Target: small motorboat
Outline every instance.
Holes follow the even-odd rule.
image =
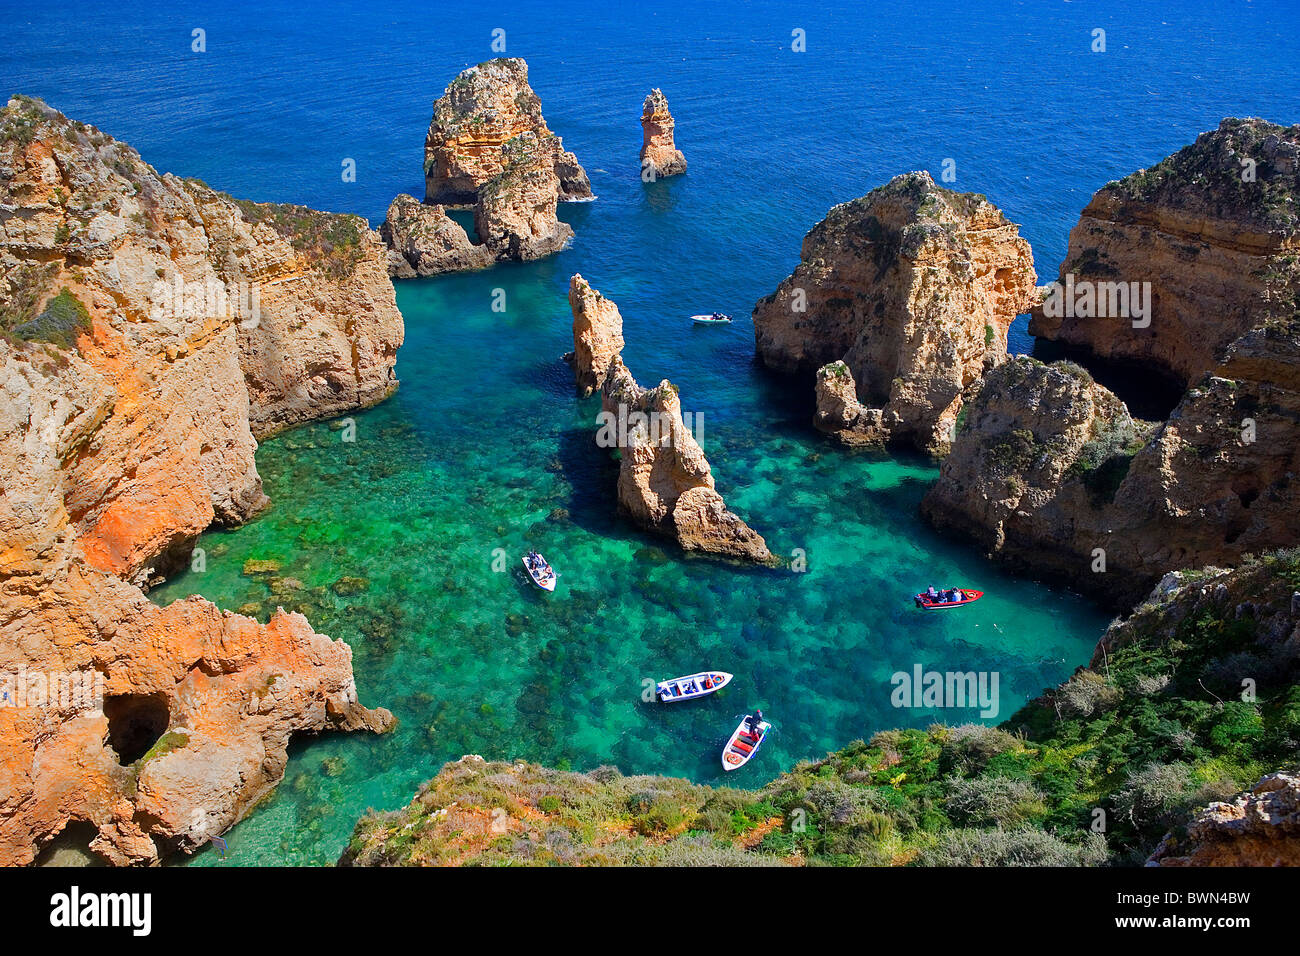
[[[978,590],[945,588],[938,590],[938,597],[932,599],[925,591],[914,596],[916,607],[929,610],[955,607],[972,603],[982,597],[984,592]],[[960,597],[956,600],[946,599],[955,591]]]
[[[558,575],[540,553],[531,551],[523,557],[523,564],[532,582],[538,587],[549,592],[554,591]]]
[[[661,702],[672,702],[697,698],[711,694],[725,686],[733,679],[733,674],[719,671],[717,672],[704,672],[659,682],[656,686],[656,697]]]
[[[714,312],[710,314],[693,315],[692,320],[698,324],[727,324],[732,321],[731,317],[718,312]]]
[[[757,735],[750,734],[747,716],[734,731],[722,752],[721,760],[724,771],[732,771],[745,765],[755,754],[771,727],[767,721],[760,721]]]

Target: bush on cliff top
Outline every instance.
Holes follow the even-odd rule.
[[[292,244],[293,248],[305,257],[312,268],[336,279],[349,278],[364,257],[361,221],[355,216],[322,212],[298,205],[256,202],[227,197],[239,207],[248,222],[269,225]]]

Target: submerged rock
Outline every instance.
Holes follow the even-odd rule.
[[[485,246],[474,244],[462,227],[448,216],[443,206],[424,204],[407,193],[394,198],[379,232],[389,247],[388,267],[390,275],[396,278],[408,278],[484,268],[496,261],[492,251]]]
[[[825,393],[818,401],[834,403],[833,390],[843,408],[818,418],[818,425],[853,443],[901,442],[938,455],[947,451],[956,417],[983,373],[1005,360],[1007,331],[1015,316],[1029,308],[1035,281],[1031,251],[1015,225],[981,195],[955,193],[937,186],[926,172],[902,174],[858,200],[836,206],[804,239],[800,264],[776,291],[756,305],[753,315],[758,356],[769,368],[808,375],[833,363],[843,363],[847,378],[833,365],[820,378]],[[852,402],[840,386],[853,386]]]
[[[641,120],[643,131],[643,145],[640,152],[641,167],[643,179],[654,179],[684,173],[688,167],[683,153],[676,146],[674,141],[675,121],[668,109],[667,99],[657,87],[645,98]]]
[[[577,386],[582,396],[587,397],[602,387],[614,359],[620,356],[625,343],[622,333],[622,318],[616,305],[588,284],[579,273],[571,277],[568,296],[573,318],[574,351],[566,354],[565,359],[573,369]]]
[[[314,632],[304,617],[277,611],[265,625],[193,597],[159,608],[136,585],[187,561],[197,535],[213,523],[238,524],[266,505],[253,454],[257,436],[381,400],[397,385],[392,368],[403,330],[379,239],[361,220],[297,207],[238,201],[194,181],[159,174],[131,148],[34,100],[16,96],[0,114],[0,204],[7,210],[0,238],[0,323],[7,334],[0,337],[0,469],[6,477],[0,501],[0,674],[41,673],[81,680],[80,689],[24,707],[0,706],[0,866],[26,863],[71,823],[88,823],[98,831],[90,849],[114,863],[154,862],[175,849],[191,851],[235,822],[281,779],[292,734],[386,720],[358,704],[348,645]]]
[[[1300,126],[1283,127],[1260,119],[1227,119],[1160,163],[1102,187],[1092,198],[1070,235],[1068,251],[1060,270],[1061,293],[1034,308],[1030,333],[1080,348],[1096,356],[1158,368],[1189,386],[1219,363],[1233,340],[1265,323],[1267,313],[1283,320],[1294,313],[1300,286]]]
[[[549,131],[542,114],[540,101],[529,84],[527,63],[521,58],[498,58],[464,70],[450,83],[442,97],[436,100],[425,146],[426,202],[447,205],[474,205],[481,189],[503,171],[504,158],[501,147],[522,133],[533,133],[544,150],[557,179],[557,199],[570,200],[592,198],[589,178],[572,153],[564,150],[560,138]]]

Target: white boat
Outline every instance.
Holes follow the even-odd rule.
[[[692,320],[698,324],[729,324],[732,320],[730,316],[715,312],[710,314],[693,315]]]
[[[549,592],[554,591],[558,575],[545,560],[543,556],[536,552],[529,552],[522,560],[527,573],[536,586]]]
[[[726,672],[707,671],[691,675],[658,682],[656,686],[657,699],[661,702],[672,702],[697,698],[713,693],[725,686],[733,679],[733,675]]]
[[[771,727],[767,721],[759,721],[757,738],[748,731],[748,717],[746,717],[732,734],[722,752],[721,759],[723,771],[731,771],[743,766],[754,756]]]

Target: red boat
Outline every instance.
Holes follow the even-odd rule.
[[[917,607],[929,610],[955,607],[972,603],[982,597],[985,592],[972,589],[939,589],[937,599],[933,599],[925,592],[915,595],[914,600]],[[961,596],[958,601],[944,600],[945,596],[956,590]]]

